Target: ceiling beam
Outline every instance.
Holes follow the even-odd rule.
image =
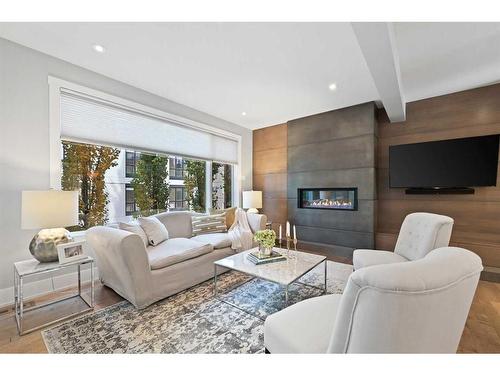
[[[368,23],[351,23],[353,29],[364,57],[373,79],[383,105],[391,122],[398,122],[405,121],[406,117],[406,103],[402,88],[398,54],[396,47],[393,26],[391,23]]]

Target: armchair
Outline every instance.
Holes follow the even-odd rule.
[[[358,249],[353,252],[353,265],[355,270],[365,267],[380,264],[403,262],[420,259],[432,250],[438,248],[448,246],[452,231],[454,220],[447,216],[421,212],[407,215],[403,221],[394,251],[370,250]]]
[[[300,302],[270,316],[265,320],[264,335],[265,348],[272,353],[454,353],[457,349],[482,269],[481,259],[475,254],[467,250],[454,247],[444,247],[432,251],[423,258],[415,261],[379,265],[358,270],[350,275],[344,293],[317,297]]]

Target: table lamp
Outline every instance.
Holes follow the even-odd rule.
[[[40,262],[52,262],[58,260],[57,244],[68,243],[72,240],[70,232],[63,227],[78,225],[78,214],[79,208],[78,191],[71,191],[50,190],[46,191],[22,191],[22,221],[21,225],[22,229],[41,229],[30,242],[29,249],[32,255]]]
[[[244,191],[243,194],[243,208],[247,208],[248,209],[247,213],[258,213],[258,209],[263,207],[262,206],[262,191]]]

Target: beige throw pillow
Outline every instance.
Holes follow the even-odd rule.
[[[226,213],[226,225],[227,229],[230,229],[235,220],[235,214],[237,207],[231,207],[221,210],[211,209],[209,214],[215,214]]]
[[[222,233],[227,231],[226,222],[226,213],[221,214],[201,216],[192,216],[192,224],[193,236],[204,234],[213,233]]]
[[[161,223],[156,217],[152,216],[153,217],[142,217],[138,218],[139,223],[146,234],[148,239],[148,243],[153,246],[156,246],[169,238],[169,234],[167,229],[164,224]]]
[[[127,223],[121,222],[119,222],[118,225],[119,229],[134,233],[139,235],[143,241],[145,246],[147,247],[148,245],[148,239],[146,234],[143,229],[139,224],[140,223],[132,222]]]

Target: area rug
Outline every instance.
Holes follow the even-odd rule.
[[[128,302],[124,301],[42,331],[46,346],[50,353],[260,353],[264,352],[263,339],[263,318],[283,308],[284,299],[282,289],[276,284],[257,279],[251,279],[243,274],[231,271],[220,276],[218,284],[220,297],[244,309],[246,312],[213,298],[213,281],[208,281],[156,303],[143,310],[138,310]],[[327,287],[328,293],[342,293],[347,279],[352,270],[352,266],[344,264],[328,261],[328,278]],[[289,304],[323,294],[320,290],[294,283],[289,290]],[[299,280],[304,283],[321,286],[323,281],[323,266],[320,265]],[[245,283],[230,291],[231,287]]]

